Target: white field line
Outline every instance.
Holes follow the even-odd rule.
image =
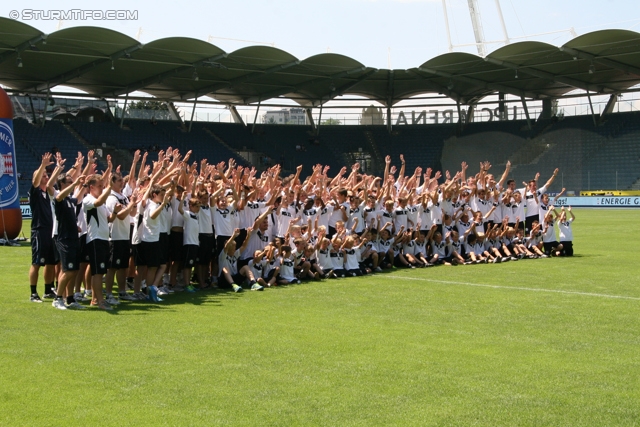
[[[425,278],[420,278],[400,276],[390,275],[377,276],[381,278],[385,277],[403,280],[423,281],[443,284],[490,288],[499,289],[504,289],[525,291],[554,293],[585,296],[617,299],[636,300],[640,300],[640,297],[623,296],[574,291],[570,291],[551,289],[531,288],[525,287],[505,286],[484,284],[463,282],[438,280]]]

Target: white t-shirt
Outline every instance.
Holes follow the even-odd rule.
[[[109,210],[104,204],[96,207],[94,205],[97,199],[89,194],[83,199],[83,211],[86,215],[87,227],[87,243],[97,239],[108,241],[109,239],[109,229],[108,222]]]
[[[184,227],[184,217],[179,211],[179,204],[182,202],[178,198],[174,197],[171,201],[171,210],[172,214],[171,223],[171,227]],[[185,212],[188,211],[188,201],[185,199],[183,203],[183,209]]]
[[[538,204],[542,195],[547,191],[546,185],[541,187],[535,191],[536,197],[527,189],[525,195],[527,206],[527,217],[537,216],[539,212],[539,208]]]
[[[436,253],[439,257],[439,258],[443,258],[446,257],[446,247],[447,245],[445,240],[444,239],[439,243],[438,244],[435,240],[431,240],[431,244],[432,252],[435,256]]]
[[[544,227],[547,226],[545,230],[543,227],[543,241],[545,243],[550,243],[555,242],[557,241],[556,236],[555,228],[553,223],[551,224],[546,224],[546,223],[542,226]]]
[[[329,226],[336,228],[335,227],[337,221],[344,221],[343,216],[343,212],[340,206],[344,206],[345,208],[344,212],[345,212],[348,220],[350,213],[350,206],[349,202],[342,202],[339,206],[335,206],[329,218]]]
[[[238,273],[237,266],[237,261],[240,255],[240,251],[236,250],[232,255],[228,255],[224,249],[220,253],[218,258],[219,270],[218,275],[220,276],[222,273],[222,268],[226,267],[231,275],[235,275]]]
[[[232,236],[235,230],[235,217],[237,216],[237,212],[233,205],[229,205],[226,209],[220,209],[216,207],[211,209],[213,217],[213,225],[216,237],[221,236]]]
[[[192,212],[188,210],[184,210],[182,215],[183,219],[183,225],[184,229],[183,234],[183,245],[199,245],[199,219],[198,214]]]
[[[123,219],[115,218],[113,222],[109,224],[110,230],[110,240],[112,241],[129,240],[130,236],[130,226],[131,222],[129,218],[129,215]],[[125,196],[112,190],[105,204],[111,214],[114,211],[116,204],[122,205],[122,209],[126,208],[129,202]]]
[[[571,225],[574,220],[570,218],[563,222],[558,221],[559,233],[559,237],[560,242],[573,242],[573,237]]]
[[[248,237],[249,241],[241,255],[240,259],[245,260],[253,257],[256,250],[262,250],[269,244],[270,237],[268,233],[264,233],[258,229],[254,229]]]
[[[288,258],[282,257],[280,269],[280,278],[290,281],[296,280],[294,273],[294,260],[291,254]]]
[[[334,209],[333,206],[329,205],[325,205],[325,207],[323,208],[318,208],[318,226],[324,226],[328,231],[329,220],[332,214]]]
[[[160,222],[160,232],[163,233],[169,234],[171,229],[172,215],[171,204],[167,203],[161,212],[159,216]]]
[[[265,277],[264,273],[266,265],[267,265],[267,261],[264,257],[260,262],[257,263],[256,264],[252,258],[248,263],[248,265],[253,274],[255,279],[261,278]]]
[[[199,234],[213,234],[213,224],[211,214],[212,216],[211,208],[208,204],[204,206],[201,206],[199,213]]]
[[[161,225],[160,214],[154,219],[151,218],[151,214],[162,204],[158,203],[151,201],[153,200],[148,200],[144,209],[141,230],[140,237],[141,241],[146,242],[155,242],[159,241],[159,235],[161,231]]]
[[[255,221],[264,211],[266,206],[266,202],[247,201],[242,211],[239,211],[239,228],[245,229],[251,227]]]
[[[393,212],[393,223],[396,233],[400,231],[401,227],[404,227],[404,231],[408,229],[407,223],[408,209],[397,206]]]
[[[345,260],[345,268],[348,270],[355,270],[359,269],[359,267],[357,253],[356,249],[352,248],[350,249],[346,249],[344,250]]]
[[[329,248],[325,249],[319,249],[316,251],[316,255],[317,261],[319,265],[323,270],[327,271],[332,269],[333,265],[330,257]]]
[[[342,251],[335,251],[331,250],[330,253],[330,258],[332,263],[332,267],[335,271],[336,270],[344,269],[344,255]]]

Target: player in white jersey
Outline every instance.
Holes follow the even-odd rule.
[[[539,208],[538,206],[540,198],[548,189],[554,181],[559,171],[560,170],[556,168],[549,179],[542,187],[538,188],[537,183],[540,175],[538,172],[534,179],[530,181],[527,186],[527,190],[525,196],[527,203],[527,210],[525,224],[526,233],[530,231],[534,220],[540,220],[539,215]]]
[[[135,215],[137,206],[137,200],[136,196],[132,196],[131,200],[123,194],[124,180],[120,173],[115,172],[111,178],[112,188],[111,193],[107,199],[106,206],[112,214],[118,204],[121,208],[114,220],[110,225],[110,256],[108,269],[105,280],[106,296],[106,301],[111,304],[117,304],[118,300],[112,295],[112,291],[115,277],[118,283],[118,290],[119,298],[125,300],[131,300],[135,299],[126,293],[126,277],[131,250],[130,235],[131,223],[130,218]]]
[[[558,225],[559,231],[559,241],[562,246],[562,250],[561,254],[565,256],[573,256],[573,247],[572,240],[573,242],[572,224],[575,220],[575,216],[570,205],[565,211],[565,207],[563,206],[559,215],[556,220]],[[571,218],[567,219],[567,211]]]
[[[560,256],[563,248],[562,244],[559,244],[556,237],[556,231],[554,225],[553,211],[550,211],[545,217],[544,222],[542,226],[543,242],[544,251],[546,255],[553,256]]]
[[[252,232],[245,235],[249,242],[245,245],[245,249],[241,253],[240,259],[237,264],[240,268],[248,264],[251,259],[255,257],[256,252],[264,250],[271,240],[268,232],[269,224],[268,216],[274,211],[269,206],[264,212],[257,217],[251,225]]]
[[[200,229],[199,224],[200,202],[197,198],[190,198],[187,203],[188,210],[185,210],[184,203],[188,195],[185,191],[178,204],[178,212],[183,216],[182,227],[183,231],[182,233],[183,241],[179,244],[184,257],[180,260],[175,260],[182,265],[182,272],[185,283],[187,284],[186,289],[189,292],[195,292],[194,287],[190,283],[192,267],[196,267],[200,237],[199,239],[199,233]]]
[[[264,289],[261,285],[257,284],[252,271],[247,264],[239,269],[237,263],[241,252],[245,249],[248,239],[245,239],[242,247],[236,250],[236,238],[240,233],[240,229],[235,229],[232,235],[230,235],[218,257],[218,265],[219,269],[218,284],[219,288],[225,288],[229,287],[233,288],[234,292],[240,292],[243,290],[241,284],[248,280],[251,290],[257,290],[261,291]],[[253,230],[250,228],[247,231],[249,235]]]
[[[106,274],[109,254],[109,228],[108,223],[114,219],[120,208],[116,206],[113,214],[110,214],[108,209],[105,205],[106,200],[111,193],[111,184],[108,170],[104,177],[100,175],[92,175],[87,178],[86,183],[89,193],[83,200],[83,211],[86,215],[87,219],[87,249],[89,253],[90,261],[92,296],[92,305],[104,310],[112,310],[111,306],[104,301],[102,289],[102,278]],[[104,187],[103,179],[107,179],[108,187]]]

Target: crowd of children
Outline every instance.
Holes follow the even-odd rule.
[[[403,156],[398,170],[387,155],[382,177],[361,173],[359,163],[330,177],[328,166],[317,165],[302,179],[302,165],[291,175],[283,177],[279,164],[258,174],[256,169],[236,165],[233,159],[213,165],[205,161],[189,163],[190,154],[169,148],[152,161],[137,151],[128,172],[113,166],[108,156],[106,170],[99,174],[92,150],[85,157],[79,152],[74,164],[65,171],[66,159],[46,153],[39,168],[34,172],[30,197],[32,216],[32,263],[29,274],[32,302],[43,302],[36,289],[41,267],[45,283],[45,298],[51,298],[56,309],[84,309],[83,301],[107,311],[125,300],[163,301],[158,297],[180,291],[194,292],[214,287],[240,292],[244,289],[256,290],[304,281],[361,276],[395,268],[418,268],[504,262],[573,254],[571,225],[575,217],[570,207],[557,210],[546,192],[558,173],[557,168],[545,184],[538,188],[539,174],[521,188],[509,179],[510,163],[497,181],[488,162],[481,163],[477,174],[468,174],[466,163],[454,174],[417,169],[407,176]]]

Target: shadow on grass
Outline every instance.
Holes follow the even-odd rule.
[[[157,311],[162,311],[171,310],[175,307],[183,305],[193,305],[222,306],[225,301],[236,300],[242,296],[232,290],[212,288],[214,289],[199,290],[192,293],[186,291],[158,297],[164,301],[159,302],[145,301],[123,301],[112,311],[107,312],[110,314],[127,313],[125,314],[139,314]]]

